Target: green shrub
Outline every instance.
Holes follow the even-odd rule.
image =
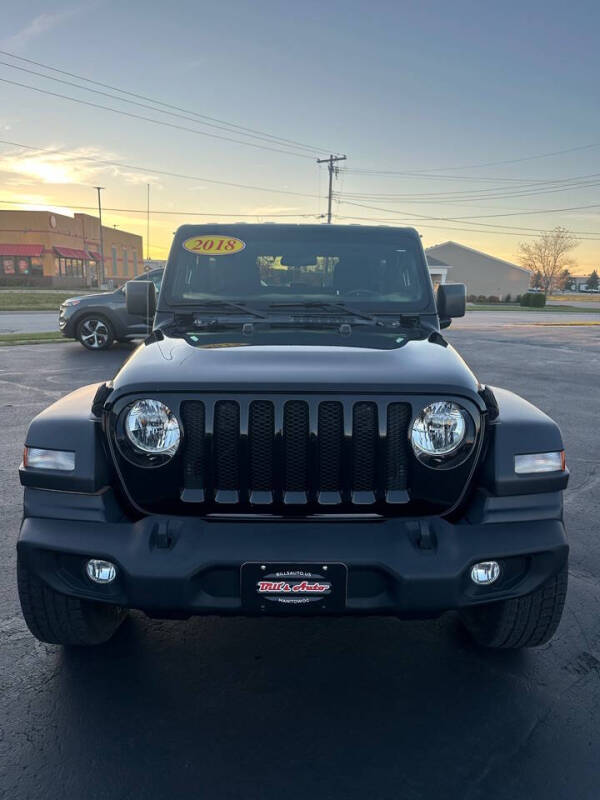
[[[482,295],[478,295],[477,298],[476,302],[479,303],[484,304],[488,301],[487,300],[486,296]]]
[[[538,308],[546,306],[546,296],[542,293],[530,293],[528,292],[521,296],[520,301],[520,305],[526,307],[531,307]]]
[[[490,296],[487,298],[487,302],[490,304],[496,304],[500,302],[500,298],[497,296]]]
[[[477,298],[475,295],[471,294],[469,295],[468,296],[467,301],[470,303],[475,303],[477,302]]]
[[[503,299],[503,302],[506,303],[510,303],[511,301],[511,296],[510,294],[506,294]]]
[[[520,294],[516,296],[515,301],[516,304],[521,304],[522,294],[521,296]]]

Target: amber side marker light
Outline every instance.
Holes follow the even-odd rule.
[[[28,468],[65,471],[73,471],[75,468],[75,453],[71,451],[64,451],[38,448],[26,446],[23,453],[23,467]]]
[[[565,471],[566,467],[565,451],[555,451],[553,452],[515,455],[514,465],[515,473],[520,474],[532,474]]]

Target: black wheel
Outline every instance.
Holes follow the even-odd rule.
[[[561,620],[566,595],[568,579],[568,568],[566,563],[562,570],[533,593],[522,597],[470,608],[461,612],[461,620],[471,635],[479,644],[492,648],[511,648],[536,647],[544,644],[552,638]]]
[[[126,616],[127,611],[117,606],[78,599],[56,592],[45,585],[18,560],[17,571],[19,597],[24,618],[31,633],[41,642],[71,646],[85,646],[101,644],[110,639]]]
[[[101,350],[108,349],[112,344],[114,340],[114,333],[111,324],[106,318],[99,315],[91,314],[83,317],[77,324],[77,338],[84,347],[91,350]]]

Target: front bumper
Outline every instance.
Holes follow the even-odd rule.
[[[65,594],[141,609],[158,616],[205,614],[255,614],[241,599],[240,566],[247,562],[313,565],[340,563],[347,565],[347,588],[344,613],[397,615],[404,617],[432,617],[448,610],[529,594],[561,569],[567,558],[568,550],[563,522],[559,519],[487,524],[452,524],[438,517],[425,520],[387,519],[286,521],[280,520],[208,519],[154,516],[135,522],[86,521],[30,517],[24,519],[18,544],[19,557],[44,583]],[[118,565],[117,579],[107,587],[91,583],[85,574],[84,563],[91,557],[107,559]],[[502,577],[490,587],[476,587],[468,576],[473,563],[492,558],[502,562]],[[300,613],[324,613],[309,609]]]

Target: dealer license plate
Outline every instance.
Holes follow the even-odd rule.
[[[276,612],[293,613],[327,611],[341,612],[345,609],[346,599],[347,569],[343,563],[319,563],[301,564],[254,562],[249,562],[242,565],[241,572],[241,596],[243,606],[249,610],[267,613]]]

